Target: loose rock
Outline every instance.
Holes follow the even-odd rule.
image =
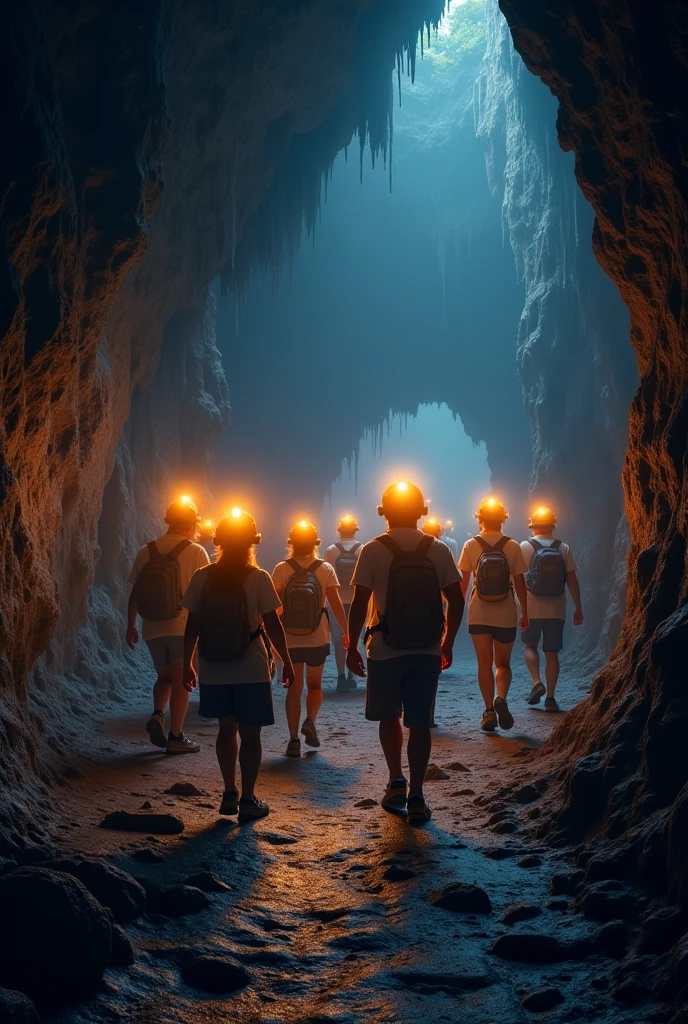
[[[171,814],[155,814],[132,812],[121,810],[106,815],[104,819],[100,822],[99,827],[119,831],[139,833],[153,833],[169,835],[178,834],[184,831],[184,824],[181,819]]]
[[[353,807],[360,808],[370,808],[378,805],[378,801],[372,798],[365,798],[355,803]]]
[[[537,1013],[551,1009],[564,1001],[564,997],[560,989],[554,987],[550,987],[535,991],[525,996],[521,1002],[522,1007],[530,1012]]]
[[[608,922],[601,927],[597,933],[595,942],[597,947],[602,954],[617,958],[621,957],[625,954],[628,942],[628,927],[624,921],[619,920]]]
[[[394,882],[398,882],[408,880],[417,877],[417,873],[409,867],[399,864],[393,863],[388,866],[383,874],[383,880]]]
[[[208,896],[198,888],[183,884],[176,884],[166,889],[158,891],[155,895],[153,901],[153,909],[169,917],[178,917],[198,913],[212,904]]]
[[[515,793],[515,799],[522,804],[529,804],[541,798],[541,793],[534,785],[524,785]]]
[[[193,784],[189,782],[177,782],[165,791],[168,794],[188,797],[195,796],[207,796],[208,794],[200,790]]]
[[[133,859],[140,863],[146,863],[151,864],[164,862],[164,856],[149,848],[144,848],[134,851],[131,855]]]
[[[90,857],[78,857],[51,861],[42,866],[51,870],[61,872],[74,876],[83,884],[102,906],[110,909],[116,922],[120,923],[133,920],[145,911],[146,895],[142,886],[128,873],[101,859]]]
[[[543,934],[521,933],[511,933],[497,938],[489,951],[495,955],[507,960],[524,963],[555,963],[565,961],[568,957],[568,951],[555,937]]]
[[[205,893],[214,893],[231,891],[229,886],[211,871],[202,871],[185,878],[184,885],[198,889]]]
[[[541,866],[543,862],[542,857],[535,855],[527,855],[517,862],[519,867],[528,869]]]
[[[522,921],[532,919],[541,915],[542,911],[538,906],[530,904],[517,904],[508,908],[503,915],[503,920],[505,924],[512,925]]]
[[[499,822],[493,827],[491,831],[496,834],[515,834],[519,829],[518,825],[515,821],[507,819]]]
[[[448,771],[471,772],[471,770],[469,767],[458,761],[454,761],[446,765],[442,766],[443,769]]]
[[[448,773],[435,764],[430,763],[428,766],[425,776],[425,781],[437,781],[449,779],[450,777]]]
[[[0,1021],[4,1024],[40,1024],[38,1014],[34,1005],[28,997],[21,992],[5,989],[0,989]]]
[[[194,958],[183,968],[182,975],[184,982],[194,988],[217,995],[228,994],[246,987],[252,980],[251,976],[246,969],[234,961],[216,956],[201,955]]]
[[[483,889],[475,885],[459,882],[450,884],[431,893],[430,898],[432,905],[456,912],[467,913],[490,914],[492,909],[490,898]]]

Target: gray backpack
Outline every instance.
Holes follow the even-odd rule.
[[[561,542],[558,538],[549,546],[543,545],[533,537],[529,542],[534,550],[532,562],[525,576],[527,589],[533,596],[545,598],[560,597],[565,593],[566,575],[566,566],[564,558],[560,550]]]
[[[315,632],[319,625],[324,611],[324,599],[321,587],[316,575],[317,569],[323,564],[323,560],[317,559],[307,568],[303,568],[296,559],[292,558],[286,562],[294,571],[287,581],[284,590],[282,601],[283,608],[282,621],[283,627],[288,634],[299,636],[305,636]]]
[[[358,558],[358,551],[361,546],[360,542],[356,542],[348,551],[340,541],[334,545],[340,551],[335,563],[335,569],[340,586],[351,586],[351,582]]]
[[[511,591],[511,575],[509,563],[504,553],[504,549],[510,538],[503,536],[495,545],[491,545],[479,535],[474,537],[482,550],[477,563],[475,574],[475,585],[479,598],[486,602],[496,602],[505,600]]]
[[[149,558],[139,573],[137,583],[139,592],[138,603],[138,611],[142,619],[153,621],[160,621],[176,618],[182,610],[181,603],[183,592],[180,567],[178,557],[192,542],[184,538],[167,554],[161,554],[153,540],[148,544]]]

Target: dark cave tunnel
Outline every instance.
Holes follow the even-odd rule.
[[[135,5],[127,0],[116,8],[36,4],[3,11],[3,137],[13,142],[2,158],[2,527],[0,733],[0,899],[9,921],[0,944],[0,1021],[19,1022],[47,1021],[147,1020],[165,968],[166,1001],[157,1019],[325,1021],[521,1020],[541,1010],[551,1020],[688,1022],[688,821],[685,725],[687,388],[686,329],[688,22],[679,0],[652,11],[635,0],[597,0],[585,5],[515,0],[380,0]],[[456,696],[438,697],[445,728],[435,743],[437,825],[416,840],[339,806],[370,794],[358,781],[372,771],[372,735],[356,732],[356,755],[345,738],[359,706],[325,702],[329,755],[307,763],[313,780],[288,777],[268,747],[268,777],[279,808],[267,832],[222,834],[208,822],[209,763],[192,773],[146,760],[132,721],[150,682],[150,666],[123,643],[129,570],[139,546],[162,531],[161,513],[170,498],[185,490],[214,518],[236,501],[254,507],[264,536],[261,565],[277,562],[292,518],[319,515],[343,467],[386,429],[442,404],[484,454],[492,485],[522,522],[535,501],[562,507],[580,566],[587,621],[566,652],[577,696],[554,730],[524,726],[512,743],[477,748],[475,727],[453,706],[475,688],[474,667],[459,659]],[[184,835],[141,839],[97,830],[105,811],[139,807],[179,821]],[[472,883],[458,906],[455,882]],[[197,737],[215,736],[196,717]]]

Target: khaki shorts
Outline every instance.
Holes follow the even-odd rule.
[[[184,637],[183,636],[172,636],[149,639],[145,641],[151,655],[155,669],[159,669],[183,663],[184,657]]]

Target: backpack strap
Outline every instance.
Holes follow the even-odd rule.
[[[504,549],[511,538],[506,536],[502,536],[498,542],[494,545],[493,550],[498,552],[503,553]]]
[[[560,551],[561,546],[561,542],[562,543],[560,539],[556,538],[556,540],[555,538],[550,546],[550,548],[555,550]]]
[[[320,567],[324,564],[324,559],[316,559],[306,570],[314,575]]]
[[[188,539],[184,539],[177,544],[168,554],[166,557],[171,558],[176,560],[183,550],[185,550],[192,542]]]
[[[477,543],[481,549],[482,553],[485,553],[493,550],[492,546],[487,542],[480,536],[476,535],[474,538]]]
[[[286,563],[293,569],[294,573],[301,571],[302,567],[296,559],[297,558],[289,558]]]
[[[336,542],[334,546],[336,547],[338,551],[342,554],[346,553],[347,549],[346,550],[341,542]]]
[[[349,553],[356,553],[361,546],[361,542],[355,542],[353,546],[349,549]]]
[[[530,538],[528,541],[533,548],[535,552],[542,550],[544,546],[538,541],[534,538]]]
[[[416,554],[421,555],[426,558],[427,558],[435,538],[430,535],[426,535],[421,540],[416,550]]]
[[[161,557],[159,552],[155,541],[152,541],[147,544],[147,548],[149,553],[149,557],[151,560],[156,559]]]
[[[376,540],[380,542],[392,555],[394,558],[404,554],[404,551],[398,543],[387,534],[377,536]]]

